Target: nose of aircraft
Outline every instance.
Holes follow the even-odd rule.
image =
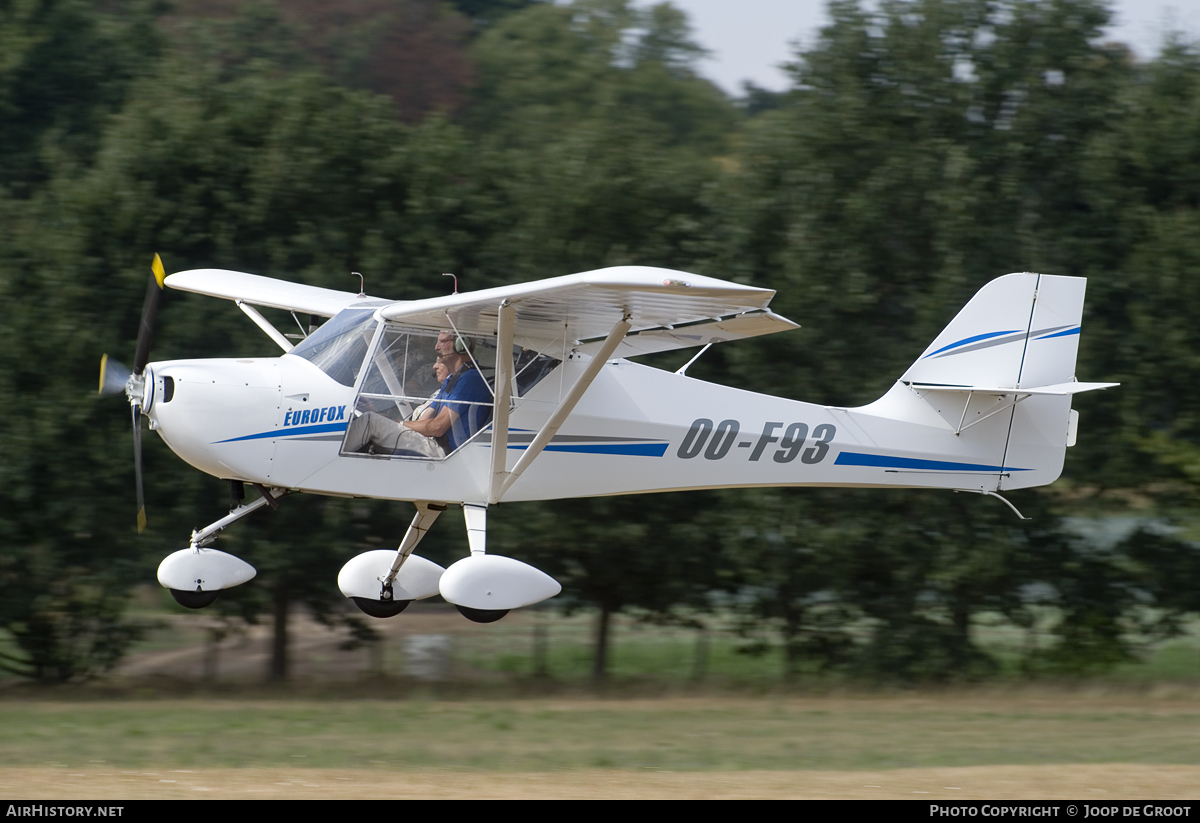
[[[157,431],[172,450],[192,466],[218,477],[269,483],[276,436],[280,422],[281,384],[277,358],[263,359],[218,359],[168,361],[149,365],[153,387],[152,402],[146,411],[151,429]]]

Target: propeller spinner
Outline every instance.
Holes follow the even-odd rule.
[[[141,432],[140,419],[146,391],[145,371],[153,341],[156,317],[164,286],[165,272],[160,257],[156,252],[152,265],[152,274],[147,287],[139,328],[133,370],[104,354],[101,363],[99,390],[100,394],[113,394],[124,391],[131,405],[134,439],[135,475],[137,502],[137,524],[139,534],[146,528],[146,521],[141,462]]]

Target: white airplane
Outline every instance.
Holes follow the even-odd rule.
[[[157,578],[185,606],[198,609],[256,574],[250,564],[208,546],[233,522],[294,492],[413,501],[417,513],[397,550],[368,551],[348,561],[338,578],[340,590],[370,616],[394,616],[412,601],[439,594],[473,621],[488,622],[559,593],[559,583],[526,563],[486,552],[486,509],[502,502],[729,487],[812,486],[935,488],[986,494],[1048,484],[1057,480],[1078,426],[1071,395],[1118,384],[1076,382],[1074,375],[1085,289],[1083,278],[1024,273],[1003,276],[985,285],[879,401],[857,408],[815,405],[728,388],[686,377],[687,365],[673,373],[631,362],[627,357],[730,341],[799,328],[767,308],[775,292],[668,269],[627,266],[418,301],[393,301],[224,270],[192,270],[165,276],[156,255],[132,373],[104,356],[100,391],[126,393],[133,409],[140,528],[145,524],[140,465],[140,416],[187,464],[230,482],[235,501],[251,483],[262,496],[192,534],[189,546],[162,561]],[[277,357],[147,362],[162,286],[232,300],[284,351]],[[440,513],[451,505],[463,508],[471,554],[445,569],[412,553]],[[301,328],[295,345],[253,307],[288,310]],[[317,328],[301,323],[296,313],[332,318]]]

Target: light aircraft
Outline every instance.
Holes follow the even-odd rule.
[[[192,533],[189,546],[165,558],[157,577],[185,607],[201,608],[256,574],[248,562],[209,547],[222,529],[294,492],[411,501],[417,511],[397,550],[368,551],[351,559],[338,574],[339,589],[370,616],[394,617],[412,601],[439,594],[473,621],[488,622],[559,593],[558,581],[525,563],[486,551],[486,510],[497,503],[722,487],[801,486],[933,488],[991,494],[1055,482],[1078,427],[1072,395],[1118,384],[1077,382],[1074,376],[1086,280],[1033,273],[1008,274],[986,284],[879,400],[858,409],[815,405],[724,387],[633,362],[628,357],[731,341],[799,328],[768,308],[773,291],[663,268],[621,266],[528,283],[413,301],[388,300],[225,270],[186,270],[167,277],[156,254],[143,312],[133,370],[102,359],[100,391],[126,394],[132,406],[140,529],[145,523],[140,461],[140,417],[188,464],[230,483],[235,504],[228,515]],[[283,350],[282,356],[147,362],[162,287],[232,300]],[[471,554],[445,568],[412,553],[440,513],[452,505],[463,510]],[[435,437],[403,435],[433,397],[435,416],[452,412],[452,428]],[[254,307],[288,310],[301,328],[295,344]],[[448,400],[459,378],[473,383],[476,395]],[[245,483],[257,488],[260,498],[243,505]],[[305,315],[330,319],[318,326],[299,321]],[[370,425],[395,436],[371,439]]]

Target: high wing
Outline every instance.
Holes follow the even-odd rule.
[[[564,341],[565,347],[591,354],[600,352],[604,339],[624,317],[630,327],[612,356],[626,357],[739,339],[798,328],[796,324],[766,309],[775,291],[667,269],[626,265],[539,281],[386,306],[380,312],[386,320],[434,330],[453,330],[466,335],[493,335],[496,331],[502,303],[514,309],[513,343],[539,351],[555,341]]]
[[[595,354],[614,325],[626,316],[631,327],[612,356],[628,357],[741,339],[798,328],[796,324],[766,309],[775,292],[679,271],[653,267],[623,266],[515,285],[416,301],[393,301],[228,270],[200,269],[171,274],[164,283],[171,288],[232,300],[287,351],[292,346],[250,306],[260,306],[331,317],[347,307],[367,301],[391,302],[381,310],[385,320],[436,330],[452,328],[463,335],[495,335],[500,304],[507,302],[515,308],[514,343],[540,351],[554,342],[583,353]]]
[[[497,335],[498,350],[506,352],[511,344],[542,352],[560,344],[563,357],[567,350],[588,352],[592,358],[510,470],[506,463],[511,381],[509,358],[497,359],[490,480],[487,503],[496,503],[546,447],[604,365],[612,356],[625,357],[765,334],[798,327],[766,309],[776,292],[661,268],[629,266],[609,268],[540,281],[381,307],[382,318],[408,326],[480,336]]]
[[[353,304],[373,299],[364,295],[289,282],[252,274],[216,269],[199,269],[175,273],[166,278],[165,285],[177,289],[254,305],[331,317]]]

